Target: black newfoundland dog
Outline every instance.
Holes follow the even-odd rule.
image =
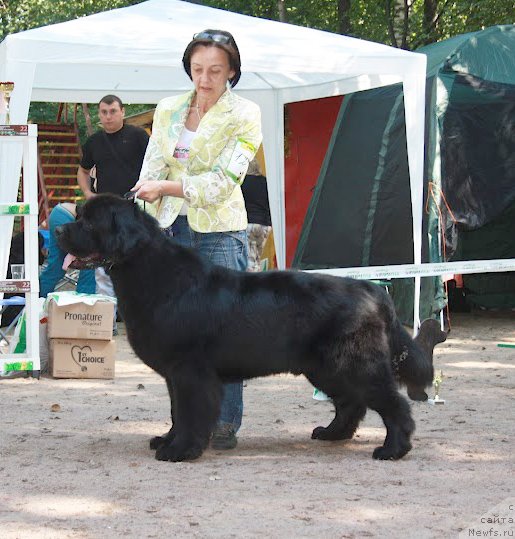
[[[56,230],[60,247],[76,256],[73,268],[106,266],[112,279],[130,344],[139,357],[166,380],[170,392],[173,426],[166,435],[151,439],[158,460],[179,461],[197,459],[207,446],[219,414],[223,382],[288,372],[305,375],[311,383],[331,397],[335,407],[335,416],[328,426],[313,429],[312,438],[323,440],[351,439],[368,407],[379,412],[387,431],[383,445],[373,451],[375,459],[400,459],[412,448],[410,439],[415,427],[407,400],[398,391],[399,383],[406,385],[411,399],[422,400],[427,398],[424,388],[433,382],[432,354],[434,345],[446,339],[435,320],[424,322],[417,339],[413,340],[398,321],[390,298],[381,287],[364,281],[290,271],[251,273],[233,271],[212,264],[194,251],[177,245],[162,233],[156,221],[132,202],[110,195],[99,195],[84,204],[81,218]]]

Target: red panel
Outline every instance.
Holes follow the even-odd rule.
[[[285,192],[286,214],[286,266],[290,267],[294,256],[304,220],[320,171],[328,146],[335,122],[344,96],[337,96],[329,98],[299,102],[286,105],[287,125],[287,154],[285,158]]]

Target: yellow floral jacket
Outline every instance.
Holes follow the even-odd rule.
[[[187,216],[190,227],[197,232],[215,232],[244,230],[247,225],[247,216],[240,186],[245,176],[249,160],[253,157],[262,141],[260,109],[255,103],[240,97],[227,90],[201,120],[191,144],[187,165],[181,164],[173,155],[178,140],[187,118],[194,91],[178,96],[166,98],[160,101],[155,110],[152,133],[143,162],[140,179],[147,180],[166,180],[182,182],[186,202],[189,206]],[[170,226],[176,218],[182,206],[184,199],[165,196],[153,204],[150,212],[154,214],[163,228]],[[242,167],[241,154],[244,155]],[[239,160],[240,164],[234,165]]]

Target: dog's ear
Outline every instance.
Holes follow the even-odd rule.
[[[128,202],[125,204],[110,208],[110,231],[104,239],[106,253],[105,254],[115,262],[123,260],[132,255],[139,250],[144,251],[146,245],[150,244],[153,235],[144,221],[145,216],[136,203]]]

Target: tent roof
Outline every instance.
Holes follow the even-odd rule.
[[[154,103],[165,96],[190,89],[191,83],[182,68],[182,54],[193,33],[206,28],[223,28],[232,32],[239,46],[243,61],[243,75],[237,90],[244,92],[286,88],[292,91],[292,100],[298,100],[302,88],[362,76],[398,73],[417,62],[417,55],[383,45],[330,33],[248,16],[176,0],[149,0],[136,5],[97,14],[8,36],[1,45],[10,61],[36,64],[32,96],[33,101],[96,101],[105,93],[116,93],[128,102]]]
[[[435,75],[438,71],[455,72],[472,75],[487,81],[510,84],[515,84],[515,25],[498,25],[480,31],[463,34],[449,39],[420,48],[416,51],[426,54],[428,59],[427,72],[428,76]]]

